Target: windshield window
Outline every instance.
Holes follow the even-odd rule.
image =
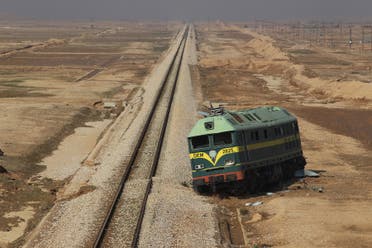
[[[213,137],[213,141],[215,146],[226,145],[232,144],[232,136],[230,132],[227,132],[223,133],[215,134]]]
[[[207,135],[203,135],[205,136],[199,136],[191,138],[192,147],[195,149],[209,147],[209,140]]]

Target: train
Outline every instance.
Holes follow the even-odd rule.
[[[302,149],[298,122],[296,117],[283,108],[275,106],[267,106],[237,111],[229,111],[220,106],[215,108],[211,108],[208,114],[204,113],[204,118],[198,120],[188,135],[189,156],[191,163],[193,188],[197,191],[202,192],[211,189],[215,190],[219,185],[232,185],[241,187],[252,192],[256,192],[266,184],[274,184],[286,178],[291,178],[297,170],[304,169],[306,162]]]

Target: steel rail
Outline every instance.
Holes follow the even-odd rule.
[[[147,202],[149,196],[153,185],[153,177],[155,176],[158,165],[159,160],[164,139],[167,127],[167,124],[169,117],[172,105],[177,84],[179,78],[179,74],[182,64],[183,57],[186,45],[187,36],[188,34],[188,30],[186,30],[184,39],[184,43],[180,59],[180,62],[178,66],[174,86],[173,84],[171,95],[164,120],[160,136],[159,144],[156,151],[154,160],[152,165],[148,183],[147,186],[144,199],[142,205],[140,215],[140,221],[138,221],[135,231],[135,239],[133,240],[132,247],[137,247],[139,239],[143,220],[145,213]]]
[[[177,58],[181,51],[181,58],[177,70],[174,84],[164,120],[160,136],[160,140],[156,150],[154,162],[152,164],[149,178],[149,182],[146,188],[145,196],[141,206],[139,219],[137,223],[131,247],[136,247],[138,243],[142,222],[145,212],[147,200],[152,187],[152,178],[155,174],[160,154],[167,123],[172,103],[180,69],[182,63],[182,59],[186,44],[187,36],[189,28],[187,26],[184,31],[183,36],[168,68],[167,67],[166,75],[163,80],[160,88],[157,93],[156,98],[149,114],[146,120],[143,130],[142,130],[127,167],[126,167],[113,200],[110,206],[93,245],[94,248],[101,247],[107,232],[110,223],[112,219],[122,194],[125,185],[129,177],[135,161],[139,153],[139,151],[155,113],[163,91],[169,78],[172,73]]]

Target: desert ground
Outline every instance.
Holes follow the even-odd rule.
[[[195,78],[203,92],[201,101],[206,100],[227,104],[231,109],[249,108],[264,105],[276,105],[285,107],[299,118],[304,153],[308,163],[307,168],[320,172],[320,178],[310,178],[269,189],[274,195],[266,197],[265,192],[254,197],[250,196],[233,197],[227,196],[216,197],[214,201],[224,209],[221,216],[226,219],[223,213],[230,218],[235,231],[232,236],[233,243],[250,246],[289,247],[369,247],[372,241],[370,221],[372,217],[370,211],[371,166],[370,157],[371,92],[370,79],[371,50],[360,53],[359,48],[348,49],[347,41],[342,45],[332,48],[311,43],[307,40],[294,39],[276,29],[264,30],[249,28],[251,24],[235,24],[219,23],[214,25],[197,24],[197,30],[199,53],[199,63],[195,71]],[[263,205],[256,207],[246,207],[245,203],[263,200]]]
[[[367,39],[357,43],[365,34],[360,25],[353,26],[354,44],[350,47],[348,43],[348,30],[339,26],[315,28],[278,23],[232,23],[220,22],[194,23],[188,38],[166,135],[166,139],[144,217],[139,247],[372,247],[372,215],[370,210],[372,181],[371,158],[372,91],[371,86],[372,51]],[[130,155],[133,143],[141,129],[167,65],[175,51],[183,23],[137,22],[35,22],[27,21],[9,22],[1,21],[0,26],[0,105],[3,114],[0,118],[0,149],[5,153],[0,158],[0,164],[5,170],[0,175],[0,247],[90,247],[103,213],[96,210],[107,204],[120,177],[120,167]],[[230,110],[276,105],[286,108],[298,117],[304,154],[307,160],[307,168],[321,174],[318,178],[295,179],[267,188],[262,193],[234,196],[221,192],[201,196],[192,190],[186,138],[188,133],[207,101],[224,104]],[[247,207],[247,203],[262,201],[263,205]]]
[[[49,23],[45,22],[4,22],[0,26],[0,104],[2,111],[0,126],[1,139],[0,148],[6,155],[0,158],[0,164],[9,172],[0,174],[0,245],[9,243],[17,246],[17,242],[22,243],[23,236],[34,227],[51,207],[56,199],[56,193],[69,180],[100,138],[101,133],[105,131],[135,93],[140,90],[144,78],[168,48],[171,40],[178,30],[178,24],[107,22],[94,23],[74,22]],[[74,136],[64,139],[74,133]]]

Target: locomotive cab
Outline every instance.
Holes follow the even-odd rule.
[[[276,182],[281,178],[289,178],[298,169],[303,169],[306,164],[305,158],[303,157],[297,119],[286,110],[278,107],[260,107],[260,108],[238,111],[226,111],[219,109],[212,109],[211,114],[202,119],[200,119],[192,129],[188,137],[188,141],[193,181],[193,186],[197,189],[201,186],[211,186],[221,183],[239,181],[244,181],[251,185],[255,184],[256,181],[262,181],[266,183]]]
[[[214,116],[203,119],[199,121],[199,125],[196,125],[188,138],[191,164],[194,186],[207,185],[232,181],[243,180],[243,175],[240,166],[240,154],[244,149],[239,142],[239,139],[237,133],[230,125],[224,115],[219,116]]]
[[[215,168],[219,168],[222,166],[230,166],[235,164],[236,158],[232,154],[233,149],[237,144],[236,136],[235,132],[222,132],[224,133],[219,133],[200,136],[192,137],[189,138],[189,149],[191,154],[193,154],[193,159],[199,156],[204,159],[205,159],[209,162],[207,164],[205,160],[197,161],[196,158],[192,166],[192,170],[199,170],[204,169],[209,170]],[[196,162],[200,162],[199,164]]]

